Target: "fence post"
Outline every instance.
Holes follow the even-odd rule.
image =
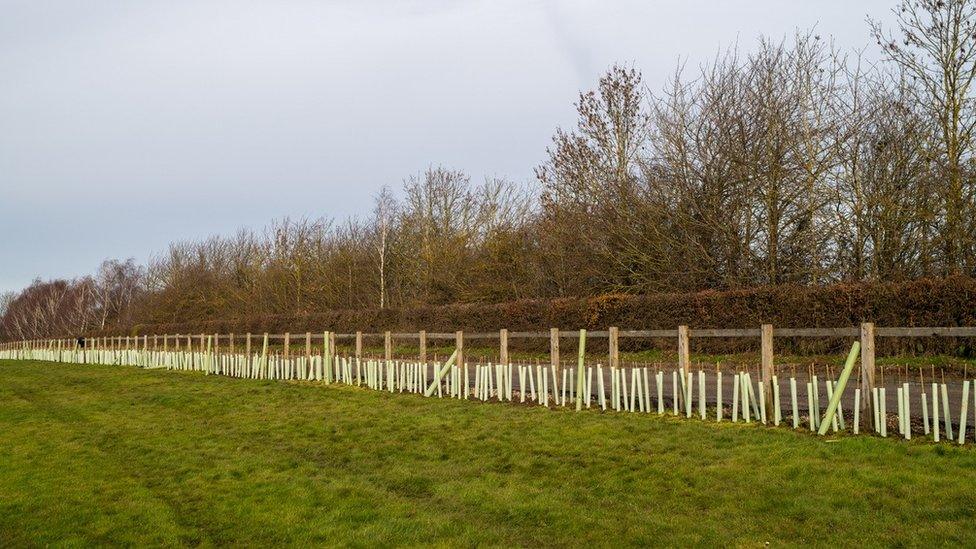
[[[386,362],[392,360],[392,337],[390,331],[386,331],[384,334],[384,354]]]
[[[861,410],[860,414],[861,428],[864,432],[870,432],[874,415],[874,409],[872,396],[875,385],[875,327],[873,323],[867,322],[861,324],[860,332],[861,348]]]
[[[421,364],[422,363],[426,364],[427,360],[427,334],[425,330],[421,330],[419,333],[419,350]]]
[[[251,334],[249,331],[246,335],[245,349],[246,353],[246,354],[249,358],[251,354]]]
[[[509,363],[508,340],[508,329],[502,329],[499,331],[500,347],[500,356],[499,361],[502,365],[506,365]]]
[[[334,353],[334,349],[332,349],[333,337],[333,333],[329,331],[324,331],[323,334],[322,374],[322,379],[327,383],[331,383],[332,379],[332,357]]]
[[[773,328],[772,324],[762,324],[761,329],[761,355],[762,381],[765,386],[765,401],[767,413],[771,413],[774,407],[772,381],[774,373]]]
[[[212,343],[211,336],[207,336],[206,347],[204,362],[206,366],[205,373],[208,375],[217,373],[216,362],[216,350]],[[217,334],[214,334],[215,339]]]
[[[236,349],[235,340],[235,335],[232,331],[229,335],[229,351],[231,354],[235,354]]]
[[[678,376],[681,389],[677,391],[678,400],[678,408],[683,409],[685,405],[685,400],[687,397],[687,379],[690,368],[690,353],[689,330],[687,325],[680,325],[678,328]]]
[[[608,342],[609,364],[610,368],[619,368],[619,331],[618,327],[610,327],[608,330]]]
[[[560,370],[559,357],[559,328],[550,328],[550,362],[557,372]]]
[[[362,332],[358,330],[355,334],[355,358],[357,359],[357,363],[362,356]]]
[[[685,325],[683,325],[678,327],[678,361],[679,369],[684,375],[686,377],[689,370],[690,360],[689,327]]]
[[[466,369],[466,365],[464,360],[463,349],[463,345],[464,341],[463,336],[463,331],[458,330],[455,335],[457,354],[456,364],[461,368]]]
[[[286,332],[284,335],[283,351],[283,355],[286,360],[290,358],[290,333]]]

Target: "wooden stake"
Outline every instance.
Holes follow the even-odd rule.
[[[550,364],[554,373],[559,367],[559,332],[558,328],[550,328]],[[556,381],[554,377],[554,393],[556,388]]]
[[[773,352],[773,325],[764,323],[761,327],[761,364],[762,372],[761,379],[762,383],[765,387],[764,394],[765,406],[768,411],[774,408],[772,381],[774,373]]]
[[[619,329],[616,327],[610,327],[608,331],[608,340],[609,364],[611,368],[619,368]]]
[[[505,365],[509,365],[508,333],[508,329],[501,329],[499,332],[499,359],[501,364]]]
[[[860,335],[861,357],[861,388],[868,395],[873,395],[875,387],[875,327],[873,323],[861,323]],[[876,411],[873,407],[873,399],[866,398],[861,401],[861,427],[866,430],[870,428],[871,418],[877,416]]]
[[[467,398],[468,379],[468,375],[466,363],[464,355],[464,342],[463,331],[458,330],[455,334],[455,342],[457,354],[456,362],[460,368],[464,369],[465,380],[464,383],[465,398]]]
[[[419,346],[420,362],[426,364],[427,362],[427,333],[424,329],[419,332]]]

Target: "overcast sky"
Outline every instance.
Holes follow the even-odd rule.
[[[651,90],[660,88],[682,58],[693,68],[735,42],[748,51],[761,34],[778,38],[812,26],[843,49],[873,46],[864,18],[868,15],[888,21],[893,0],[852,0],[449,1],[97,1],[0,0],[0,290],[19,289],[35,278],[72,277],[93,272],[102,259],[134,257],[142,263],[173,241],[230,233],[243,226],[259,228],[278,216],[341,217],[369,212],[373,195],[386,183],[398,188],[403,178],[435,163],[466,171],[478,180],[489,175],[529,182],[555,128],[574,124],[573,102],[581,90],[592,88],[602,72],[615,61],[637,66]]]

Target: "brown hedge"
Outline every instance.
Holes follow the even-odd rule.
[[[976,326],[976,277],[950,277],[939,279],[924,279],[895,283],[836,284],[822,287],[787,286],[763,287],[726,291],[707,291],[696,293],[665,293],[645,295],[602,295],[597,297],[544,300],[524,300],[492,304],[462,304],[398,309],[336,310],[304,315],[280,316],[268,315],[244,319],[218,319],[213,321],[133,326],[127,332],[133,335],[172,333],[275,333],[331,330],[341,332],[417,331],[421,329],[438,332],[464,331],[525,330],[544,330],[551,327],[601,329],[614,325],[622,329],[666,329],[685,324],[693,328],[734,328],[757,327],[763,323],[794,328],[855,326],[864,321],[872,321],[881,326]],[[912,348],[922,348],[915,341]]]

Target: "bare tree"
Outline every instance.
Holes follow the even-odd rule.
[[[85,278],[77,280],[56,280],[46,281],[36,280],[28,287],[12,296],[8,294],[4,296],[3,313],[0,317],[0,332],[5,337],[16,339],[34,339],[50,337],[69,337],[84,333],[94,327],[94,304],[91,278]]]
[[[376,250],[378,255],[379,285],[379,309],[385,309],[387,300],[387,288],[386,281],[388,257],[388,248],[391,230],[396,208],[396,202],[389,187],[384,185],[375,198],[374,217],[374,229],[376,236]]]
[[[106,260],[101,265],[95,280],[94,288],[100,312],[100,328],[104,330],[110,319],[125,323],[128,319],[124,318],[131,309],[133,303],[143,289],[144,275],[144,269],[135,263],[134,259],[130,258],[124,261],[114,260]]]
[[[646,238],[654,231],[643,231],[651,217],[640,215],[640,227],[628,223],[647,204],[641,184],[643,159],[646,155],[650,128],[642,77],[636,69],[615,65],[600,79],[596,90],[581,93],[576,104],[578,123],[572,131],[557,129],[545,163],[536,169],[536,176],[542,186],[541,199],[546,256],[540,259],[546,262],[549,277],[556,286],[554,295],[571,295],[583,292],[584,288],[627,289],[649,272],[646,266],[647,257],[643,252],[635,256],[624,251],[655,249],[659,247],[647,245]]]
[[[943,167],[946,182],[940,193],[942,226],[940,230],[943,252],[943,272],[953,272],[961,269],[968,273],[973,273],[973,212],[974,186],[968,165],[973,159],[973,133],[976,126],[976,107],[971,89],[976,73],[976,0],[903,0],[892,10],[897,21],[898,35],[887,32],[877,21],[870,21],[872,32],[888,57],[911,77],[915,103],[927,109],[932,120],[936,122],[936,139],[932,141],[933,151]]]
[[[13,291],[6,291],[1,293],[0,294],[0,317],[4,316],[8,311],[10,306],[16,298],[19,292]]]

